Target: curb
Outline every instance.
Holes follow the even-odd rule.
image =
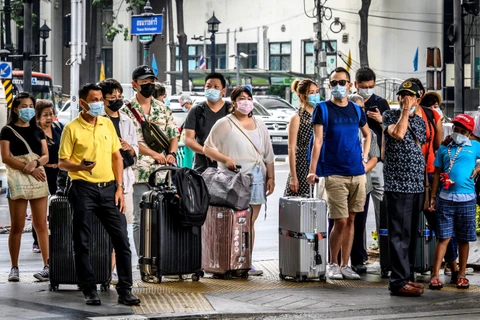
[[[169,313],[163,314],[141,315],[122,315],[102,317],[90,317],[86,319],[99,320],[108,320],[141,319],[183,319],[187,320],[192,319],[233,319],[256,318],[261,318],[270,316],[293,315],[300,315],[303,313],[283,311],[285,312],[276,312],[274,311],[270,312],[248,313],[239,313],[221,312],[211,311],[213,312],[193,313]]]

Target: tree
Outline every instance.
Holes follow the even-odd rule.
[[[176,68],[176,50],[174,38],[174,24],[172,10],[173,12],[173,6],[172,1],[174,0],[168,0],[167,3],[167,9],[168,31],[169,39],[170,61],[170,70],[175,72]],[[172,95],[176,94],[176,77],[172,75],[170,75],[171,85],[172,89],[171,90]]]
[[[182,91],[189,91],[189,84],[188,61],[187,40],[187,36],[184,31],[184,27],[183,4],[183,0],[176,0],[177,24],[178,33],[177,37],[179,42],[179,47],[180,55],[182,63]]]
[[[371,0],[362,0],[362,6],[359,12],[360,20],[360,39],[359,43],[360,63],[361,66],[369,66],[368,55],[368,22],[369,8],[371,4]]]

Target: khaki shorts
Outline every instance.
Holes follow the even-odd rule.
[[[348,218],[350,212],[363,212],[366,199],[366,175],[352,176],[345,176],[333,175],[325,178],[325,186],[328,197],[327,201],[329,208],[329,219],[335,219]]]

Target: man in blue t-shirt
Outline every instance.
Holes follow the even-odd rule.
[[[477,241],[476,230],[476,200],[475,185],[472,173],[475,168],[476,160],[480,158],[480,143],[469,139],[474,129],[474,120],[470,115],[460,114],[452,121],[453,125],[452,141],[447,146],[441,145],[439,149],[434,163],[435,169],[429,211],[436,211],[437,227],[436,232],[437,242],[431,279],[429,289],[440,289],[444,287],[439,278],[439,269],[449,241],[453,236],[457,237],[459,248],[459,270],[456,284],[458,289],[469,289],[469,282],[466,276],[466,267],[469,250],[469,242]],[[440,192],[437,200],[437,191],[440,187]]]
[[[328,111],[323,113],[328,115],[328,119],[322,118],[322,104],[317,104],[312,116],[312,122],[314,126],[314,134],[309,173],[307,177],[308,182],[313,184],[318,175],[322,174],[325,178],[325,186],[328,196],[329,218],[334,220],[334,225],[330,235],[330,256],[328,276],[332,280],[345,279],[360,279],[359,275],[352,270],[348,263],[353,242],[355,213],[363,211],[366,198],[366,187],[365,164],[368,160],[368,153],[370,149],[371,135],[365,114],[357,105],[348,101],[347,92],[351,89],[350,74],[344,68],[338,67],[329,76],[332,99],[324,104]],[[321,152],[323,143],[325,143],[323,162],[323,173],[317,172],[317,166]],[[365,144],[363,153],[358,136],[359,127],[365,140]],[[338,255],[341,250],[341,263],[339,266]],[[324,136],[324,127],[328,128]]]

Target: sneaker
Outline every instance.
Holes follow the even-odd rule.
[[[18,282],[19,280],[19,271],[18,267],[12,267],[10,273],[8,277],[8,281],[13,282]]]
[[[328,278],[332,280],[341,280],[343,279],[343,275],[340,269],[340,267],[339,265],[334,263],[335,264],[330,264],[328,270]]]
[[[49,279],[49,266],[44,266],[44,268],[39,272],[35,274],[34,275],[35,278],[40,281],[48,281]]]
[[[474,273],[474,269],[470,267],[467,267],[465,273],[466,271],[466,275],[473,275]]]
[[[350,266],[342,266],[340,269],[341,274],[342,274],[344,279],[355,280],[359,280],[360,278],[360,277],[355,271],[354,272]]]
[[[41,250],[38,244],[33,244],[33,245],[32,249],[33,253],[41,253]]]
[[[263,274],[263,270],[257,269],[256,268],[252,266],[252,267],[248,272],[249,275],[252,276],[262,276]]]
[[[118,278],[118,274],[116,272],[112,272],[112,276],[111,281],[110,283],[115,285],[118,284],[119,279]]]
[[[31,221],[32,219],[32,214],[28,214],[30,215],[26,215],[26,219],[27,221]]]
[[[445,265],[444,270],[444,274],[446,275],[450,275],[452,274],[451,269],[448,265]]]

